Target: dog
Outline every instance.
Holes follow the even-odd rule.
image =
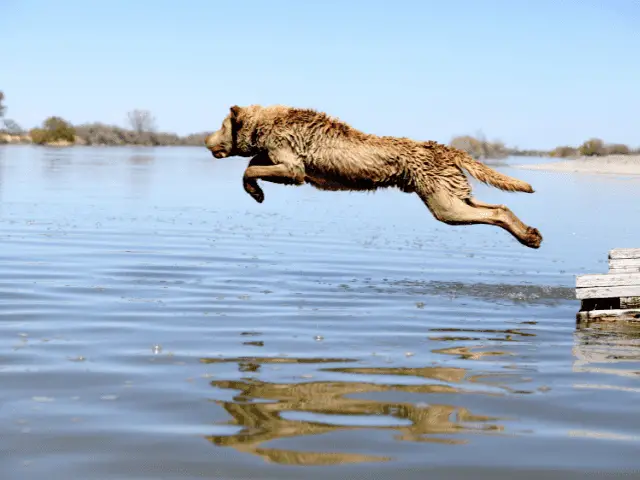
[[[246,192],[260,204],[266,198],[257,180],[287,185],[309,184],[320,190],[337,191],[372,191],[382,188],[394,187],[406,193],[416,193],[436,219],[448,225],[463,225],[484,224],[497,226],[507,231],[523,245],[535,249],[539,248],[543,238],[538,229],[526,225],[506,206],[485,203],[472,197],[470,185],[464,171],[480,181],[505,191],[535,193],[528,183],[503,174],[472,158],[467,152],[433,141],[418,141],[403,137],[381,136],[365,133],[325,113],[310,109],[278,105],[272,106],[251,105],[243,107],[235,105],[230,108],[219,129],[205,138],[205,147],[218,159],[234,156],[252,157],[243,175],[243,185]]]

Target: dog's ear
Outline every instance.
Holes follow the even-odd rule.
[[[238,131],[242,126],[242,121],[240,117],[241,111],[242,113],[242,108],[236,105],[230,107],[230,117],[233,131]]]
[[[231,118],[235,120],[237,120],[239,116],[242,108],[237,105],[233,105],[235,106],[230,107]]]

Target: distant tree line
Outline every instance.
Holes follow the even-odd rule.
[[[502,142],[498,140],[488,141],[481,132],[477,137],[466,135],[453,137],[449,144],[453,147],[467,152],[473,157],[477,159],[494,159],[498,160],[511,156],[549,156],[549,151],[529,149],[520,149],[516,147],[508,147]]]
[[[83,145],[94,145],[117,146],[133,145],[148,146],[202,146],[208,133],[205,132],[193,134],[186,136],[180,136],[174,133],[161,132],[139,126],[129,129],[97,122],[95,123],[82,124],[74,127],[76,138],[76,143]]]
[[[500,141],[489,142],[482,136],[478,138],[466,135],[454,137],[449,144],[456,148],[467,151],[470,155],[477,159],[499,159],[511,156],[546,156],[564,158],[591,157],[614,155],[619,155],[640,154],[640,148],[633,149],[626,145],[614,143],[608,144],[597,138],[592,138],[587,140],[581,145],[577,147],[567,146],[561,146],[557,147],[551,151],[535,150],[521,150],[517,148],[511,148],[507,147]]]
[[[97,122],[77,125],[73,125],[58,117],[50,117],[44,121],[42,128],[34,128],[29,133],[33,143],[40,144],[71,143],[81,145],[120,146],[132,145],[143,146],[202,146],[207,135],[206,132],[184,136],[180,136],[176,134],[156,131],[151,121],[151,116],[145,111],[135,111],[130,113],[132,128],[129,129],[113,125],[109,125]]]
[[[454,137],[450,142],[450,146],[467,152],[473,157],[477,159],[503,159],[511,154],[510,150],[501,141],[487,141],[481,133],[478,138],[468,135]]]
[[[0,90],[0,118],[2,122],[0,126],[0,143],[7,143],[6,135],[17,137],[19,142],[28,142],[41,145],[65,145],[69,144],[86,145],[121,146],[129,145],[152,146],[201,146],[209,132],[202,132],[180,137],[178,134],[158,131],[156,126],[155,119],[148,110],[135,109],[127,113],[127,121],[129,128],[104,124],[99,122],[74,125],[60,117],[54,116],[45,119],[41,126],[25,131],[15,121],[3,118],[6,108],[4,102],[5,96]]]
[[[624,144],[607,144],[602,140],[598,138],[590,138],[581,145],[577,147],[569,146],[561,146],[557,147],[548,154],[552,157],[568,158],[577,157],[594,157],[610,155],[617,155],[640,154],[640,149],[633,149]]]

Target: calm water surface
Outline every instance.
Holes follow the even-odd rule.
[[[213,160],[204,148],[135,149],[105,148],[43,149],[15,146],[0,148],[0,469],[2,480],[26,479],[383,478],[582,478],[587,474],[640,476],[640,327],[631,325],[575,327],[574,275],[606,271],[608,249],[640,246],[640,211],[639,178],[551,173],[499,168],[534,184],[536,195],[510,194],[479,185],[474,189],[485,202],[507,203],[524,221],[539,228],[546,239],[540,251],[528,250],[495,226],[452,227],[436,222],[417,198],[392,190],[372,194],[332,192],[265,184],[266,202],[259,206],[240,187],[246,159]]]

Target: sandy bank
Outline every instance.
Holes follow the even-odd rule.
[[[578,172],[583,173],[606,174],[640,175],[640,155],[612,155],[603,157],[580,157],[575,159],[532,165],[513,165],[514,168],[560,172]]]
[[[22,144],[31,143],[31,138],[27,135],[18,135],[12,134],[0,133],[0,144]]]

